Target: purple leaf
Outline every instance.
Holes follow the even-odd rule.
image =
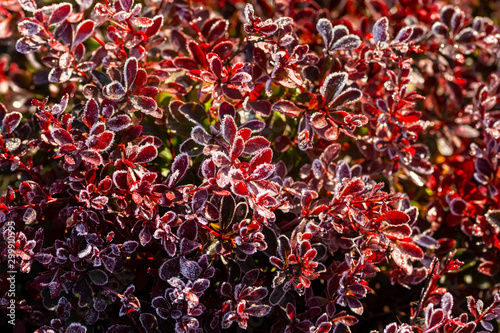
[[[26,11],[33,12],[37,10],[37,6],[34,0],[19,0],[19,4],[21,5],[22,9]]]
[[[133,2],[134,4],[133,0],[119,0],[119,3],[123,11],[130,12],[130,11],[132,8]]]
[[[192,129],[191,134],[191,138],[197,143],[201,145],[206,145],[210,142],[212,138],[211,135],[206,132],[202,126],[198,125]]]
[[[197,103],[191,102],[189,102],[179,107],[178,111],[184,115],[188,120],[197,124],[201,124],[206,117],[206,112],[205,108],[201,105]]]
[[[435,22],[432,27],[432,30],[435,35],[441,36],[446,38],[448,35],[448,27],[444,24],[440,22]]]
[[[196,242],[197,241],[190,240],[186,238],[182,238],[181,242],[180,243],[180,255],[185,256],[191,253],[200,249],[201,247],[200,243]]]
[[[338,39],[334,44],[333,43],[332,49],[339,50],[339,49],[344,50],[356,49],[357,48],[361,45],[361,40],[357,35],[351,34]]]
[[[476,171],[486,176],[491,176],[493,169],[491,162],[485,158],[481,157],[478,157],[475,162],[475,167]]]
[[[117,101],[122,99],[126,94],[126,92],[123,86],[120,82],[116,81],[114,81],[104,87],[103,92],[106,97],[114,101]]]
[[[72,323],[66,328],[65,333],[85,333],[87,332],[87,328],[82,325],[78,323]]]
[[[389,22],[387,17],[382,17],[374,24],[373,29],[373,35],[376,42],[385,42],[389,38],[388,31]]]
[[[336,96],[335,100],[328,106],[334,108],[338,108],[343,106],[357,102],[362,96],[362,92],[358,89],[354,88],[350,88],[342,92],[337,98]],[[362,115],[357,115],[360,116]]]
[[[199,213],[203,210],[208,198],[208,194],[207,190],[201,190],[196,192],[193,196],[192,201],[192,209],[194,213]]]
[[[142,326],[146,333],[152,333],[157,332],[157,320],[155,316],[149,313],[141,313],[139,318]]]
[[[263,116],[266,117],[270,115],[272,109],[272,105],[269,101],[265,100],[258,100],[254,101],[251,101],[246,103],[248,109],[258,113]]]
[[[316,28],[320,33],[321,34],[324,41],[326,50],[330,50],[330,45],[332,45],[334,36],[333,33],[333,27],[331,23],[328,19],[322,18],[320,19],[319,19],[317,23]]]
[[[320,90],[321,95],[324,97],[327,104],[331,103],[342,91],[345,85],[348,78],[348,74],[344,72],[337,72],[331,74],[327,76]]]
[[[171,186],[174,186],[179,181],[183,178],[186,173],[189,166],[189,158],[187,154],[186,153],[182,153],[177,156],[174,161],[172,165],[170,179]]]
[[[48,78],[49,82],[54,83],[62,83],[68,81],[70,78],[72,73],[72,69],[70,68],[64,68],[56,67],[58,68],[53,68],[50,72]]]
[[[42,41],[36,40],[35,40],[33,36],[28,36],[30,37],[23,37],[17,40],[16,45],[16,51],[23,54],[28,54],[36,52],[40,47],[40,46],[44,44]]]
[[[193,280],[197,278],[202,272],[202,270],[200,266],[196,262],[181,258],[180,261],[180,273],[185,277],[188,279]]]
[[[106,285],[108,282],[108,278],[107,274],[103,271],[98,269],[96,269],[88,272],[87,274],[92,282],[96,285],[101,286]]]
[[[111,130],[116,131],[120,131],[126,129],[132,122],[129,116],[125,115],[116,115],[109,119],[106,123],[106,124]]]
[[[122,251],[126,253],[126,254],[130,254],[136,251],[136,250],[138,246],[139,245],[137,241],[129,240],[130,241],[125,241],[122,246]]]
[[[488,222],[494,229],[499,230],[500,230],[500,210],[489,210],[485,215],[485,217]]]
[[[189,220],[182,223],[177,232],[178,237],[181,238],[186,238],[191,240],[195,240],[197,236],[198,232],[198,225],[195,219]]]
[[[104,265],[104,267],[109,271],[107,272],[113,273],[116,265],[116,259],[113,257],[107,255],[103,255],[102,257],[102,261]]]
[[[342,160],[338,162],[336,169],[336,175],[337,181],[342,182],[344,178],[351,179],[352,175],[351,176],[351,171],[349,165],[343,160]]]
[[[260,271],[258,268],[254,268],[256,269],[249,270],[244,276],[242,280],[242,284],[249,286],[253,286],[257,280],[259,275]]]
[[[159,269],[159,276],[162,280],[167,281],[171,278],[180,274],[180,265],[179,258],[173,258],[164,262]]]

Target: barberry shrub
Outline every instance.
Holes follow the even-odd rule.
[[[0,213],[2,270],[0,308],[8,315],[10,303],[15,302],[15,332],[60,333],[109,332],[321,332],[440,333],[498,332],[500,313],[500,37],[498,7],[494,1],[451,0],[243,1],[78,0],[70,2],[23,0],[4,0],[0,7],[0,123]],[[15,296],[8,292],[11,288],[10,271],[15,271]],[[0,324],[10,325],[5,315]]]

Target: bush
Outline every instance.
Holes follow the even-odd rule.
[[[301,1],[239,1],[79,0],[48,5],[32,0],[6,0],[0,9],[2,44],[0,86],[0,162],[2,179],[0,205],[2,272],[0,304],[6,315],[1,324],[14,324],[15,332],[238,332],[381,332],[388,333],[497,331],[500,314],[500,166],[500,80],[499,71],[500,29],[486,15],[495,16],[495,2],[462,0],[460,6],[431,0]]]

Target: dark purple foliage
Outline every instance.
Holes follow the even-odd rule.
[[[60,333],[201,332],[312,332],[457,333],[498,331],[500,314],[500,111],[498,7],[491,1],[392,1],[182,1],[133,0],[56,2],[6,0],[0,7],[0,180],[0,251],[2,263],[0,307],[8,316],[14,307],[16,318],[0,320],[2,327],[15,323],[14,332]]]

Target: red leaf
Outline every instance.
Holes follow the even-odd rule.
[[[154,23],[152,19],[147,17],[132,17],[131,20],[132,23],[137,26],[142,28],[143,27],[151,27],[153,24]]]
[[[135,108],[136,108],[141,111],[156,118],[161,118],[162,114],[159,110],[157,105],[155,99],[152,98],[147,96],[134,96],[130,98],[130,99]]]
[[[341,197],[343,197],[352,194],[357,193],[361,191],[365,188],[365,184],[361,179],[357,178],[355,179],[350,181],[347,186],[346,186],[342,192]]]
[[[252,181],[265,179],[272,175],[275,169],[274,165],[270,164],[260,164],[253,172],[248,178],[248,180],[252,180]]]
[[[153,18],[153,24],[146,29],[145,34],[147,37],[151,37],[156,35],[160,30],[163,25],[163,17],[162,15],[158,15]]]
[[[311,124],[314,128],[319,129],[325,128],[329,123],[327,122],[325,114],[321,112],[317,112],[313,114],[311,118]]]
[[[89,149],[81,152],[81,156],[84,161],[95,166],[97,166],[103,163],[101,155],[96,151],[91,149]]]
[[[244,147],[245,147],[243,138],[241,136],[237,136],[234,140],[231,146],[230,153],[230,157],[232,161],[234,161],[240,156],[243,151]]]
[[[85,125],[89,128],[90,128],[98,121],[99,113],[99,106],[95,100],[94,99],[90,99],[86,104],[82,120]]]
[[[404,225],[390,226],[386,227],[383,229],[383,233],[399,239],[403,239],[408,237],[411,236],[412,232],[411,228],[407,225],[403,224]]]
[[[270,143],[268,140],[261,136],[257,136],[250,139],[246,142],[244,152],[247,154],[252,155],[267,147],[269,147]]]
[[[194,70],[198,69],[198,63],[192,59],[187,57],[177,57],[179,58],[175,58],[173,62],[176,67],[188,70]]]
[[[174,95],[183,95],[187,94],[187,90],[186,89],[182,84],[175,82],[170,82],[166,83],[161,86],[161,90],[167,93]]]
[[[132,86],[133,83],[136,77],[138,68],[138,62],[136,58],[132,57],[128,59],[127,60],[124,67],[124,81],[126,85],[126,89],[127,89]]]
[[[395,43],[407,42],[411,37],[413,33],[413,28],[412,26],[408,26],[401,29],[398,34],[394,40],[394,44]]]
[[[113,173],[113,182],[117,188],[124,190],[129,189],[129,188],[133,182],[132,178],[126,170],[118,170]]]
[[[491,261],[487,261],[480,264],[477,269],[481,273],[491,277],[497,273],[500,268],[499,265]]]
[[[222,122],[224,120],[224,116],[227,115],[231,116],[233,119],[234,122],[234,118],[236,115],[236,111],[234,106],[230,103],[226,101],[225,101],[220,104],[218,111],[219,120]]]
[[[13,132],[15,128],[19,125],[20,122],[22,117],[21,113],[17,112],[13,112],[6,114],[2,122],[2,126],[1,130],[3,134],[9,134]]]
[[[273,104],[272,109],[273,111],[277,111],[291,116],[298,117],[300,114],[302,110],[296,106],[293,102],[286,100],[281,100]]]
[[[227,20],[218,20],[216,23],[211,26],[208,34],[207,39],[210,43],[214,41],[220,37],[225,33],[227,29],[229,24]]]
[[[399,211],[390,211],[383,214],[377,218],[377,221],[382,222],[384,222],[390,225],[400,225],[408,223],[409,219],[408,215],[406,213]]]
[[[218,54],[221,59],[224,60],[231,55],[232,51],[233,51],[234,43],[230,41],[222,41],[214,46],[211,50],[211,52]]]
[[[191,55],[193,59],[205,69],[207,69],[206,55],[197,43],[191,40],[188,44],[188,48]]]
[[[81,43],[89,38],[94,32],[95,26],[95,22],[91,20],[85,20],[78,25],[74,39],[73,46],[73,47]]]
[[[109,131],[106,131],[102,133],[93,137],[93,145],[90,147],[99,151],[103,151],[107,149],[112,145],[114,138],[114,133]]]
[[[223,69],[223,65],[221,60],[218,55],[211,53],[207,55],[207,59],[209,63],[211,72],[215,75],[218,79],[222,77]]]
[[[68,3],[63,3],[58,6],[52,13],[49,19],[47,24],[50,26],[51,25],[59,23],[63,21],[69,16],[72,11],[72,5]]]
[[[56,128],[51,131],[51,135],[58,145],[71,144],[74,142],[72,137],[70,133],[66,130],[61,128]]]
[[[245,195],[248,193],[248,189],[246,185],[243,181],[238,181],[234,183],[233,188],[233,192],[238,195]]]
[[[416,122],[420,119],[421,115],[421,112],[417,111],[403,111],[398,119],[404,123],[412,123]]]
[[[264,164],[270,164],[272,160],[273,154],[272,149],[270,148],[266,148],[262,150],[259,153],[253,157],[250,162],[250,170],[255,170],[259,165]]]
[[[236,124],[232,116],[226,116],[223,118],[223,122],[221,127],[222,133],[223,138],[228,142],[229,142],[231,145],[237,133],[237,129]]]
[[[397,246],[401,251],[404,255],[414,260],[419,260],[423,259],[424,255],[422,249],[414,243],[412,242],[401,242],[399,241],[395,244],[397,244]]]
[[[133,160],[133,162],[138,163],[146,163],[151,161],[155,159],[157,155],[157,150],[155,146],[153,145],[147,145],[140,147],[138,152],[137,154]]]

